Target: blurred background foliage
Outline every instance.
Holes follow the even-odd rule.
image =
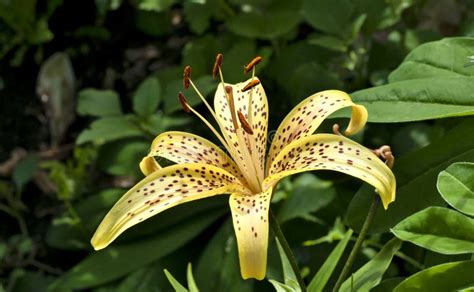
[[[436,188],[437,174],[456,161],[474,161],[474,123],[467,115],[474,113],[473,79],[474,33],[474,2],[467,0],[292,0],[99,0],[93,1],[35,0],[0,0],[0,162],[0,291],[63,291],[81,289],[100,291],[173,291],[163,271],[165,267],[176,281],[186,283],[186,267],[191,261],[195,282],[202,291],[272,291],[269,281],[243,281],[240,277],[235,240],[228,213],[226,196],[191,203],[171,209],[128,231],[106,250],[94,253],[89,241],[100,220],[119,197],[142,176],[137,165],[156,135],[170,129],[191,131],[212,139],[206,129],[182,112],[176,97],[182,86],[182,69],[185,64],[192,67],[194,80],[203,93],[211,97],[216,84],[210,75],[216,53],[224,53],[223,72],[227,82],[244,81],[242,66],[257,54],[265,59],[257,72],[265,87],[270,105],[270,129],[276,129],[277,124],[294,105],[312,93],[326,89],[340,89],[352,93],[356,101],[368,106],[370,123],[355,139],[372,149],[386,143],[391,145],[397,158],[395,171],[399,188],[397,201],[386,213],[380,210],[354,271],[379,252],[390,259],[375,277],[376,291],[388,291],[406,277],[426,268],[456,260],[470,259],[469,255],[437,250],[392,232],[408,242],[401,247],[391,240],[381,252],[383,245],[391,238],[390,229],[407,217],[429,206],[455,205],[449,194],[441,196]],[[372,190],[350,177],[318,171],[281,182],[273,200],[276,212],[308,284],[339,241],[347,236],[345,244],[352,245],[348,228],[359,230],[368,208]],[[275,241],[271,239],[267,277],[283,282],[282,264]],[[322,127],[327,132],[335,121],[346,123],[343,112]],[[198,97],[187,91],[189,102],[201,109]],[[328,283],[333,285],[341,266],[340,262]],[[409,229],[403,221],[394,230]],[[427,216],[417,214],[418,221]]]

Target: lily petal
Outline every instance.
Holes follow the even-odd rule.
[[[259,171],[263,177],[266,148],[268,120],[268,103],[266,95],[262,85],[258,84],[251,89],[246,91],[242,90],[252,79],[250,79],[244,82],[235,84],[225,84],[233,87],[233,92],[236,115],[239,110],[249,123],[253,132],[252,138],[246,140],[250,152],[252,152],[252,145],[249,143],[254,143],[256,149],[253,154],[258,161]],[[214,97],[214,105],[217,118],[222,126],[221,130],[224,134],[225,139],[232,145],[237,145],[238,140],[232,121],[230,111],[224,87],[220,83]],[[249,101],[251,95],[251,113],[249,116]],[[253,80],[259,80],[255,76]]]
[[[230,196],[229,202],[232,213],[234,230],[237,238],[239,256],[242,279],[254,278],[260,280],[265,278],[267,261],[268,233],[268,212],[272,193],[272,189],[270,188],[264,192],[256,195],[250,196],[239,193],[235,193]]]
[[[161,167],[152,156],[145,156],[141,161],[139,165],[140,169],[145,176],[147,176],[152,173],[160,169],[161,169]]]
[[[91,241],[93,247],[97,250],[102,249],[109,245],[112,241],[128,228],[145,220],[154,215],[174,206],[187,202],[224,193],[232,193],[238,191],[242,193],[248,194],[249,192],[246,187],[241,184],[238,179],[226,171],[211,165],[201,164],[182,164],[180,165],[175,165],[153,172],[138,183],[123,196],[117,202],[104,218],[95,233]]]
[[[342,108],[352,106],[352,117],[348,127],[345,131],[345,134],[350,135],[355,133],[364,127],[368,117],[367,110],[363,106],[354,104],[348,94],[342,91],[336,90],[327,90],[311,95],[295,107],[283,120],[273,138],[269,151],[267,163],[267,170],[275,158],[282,149],[293,141],[306,136],[312,135],[323,121],[325,119],[334,112]]]
[[[396,181],[394,175],[390,169],[374,154],[370,150],[355,142],[342,136],[327,134],[316,134],[295,141],[288,145],[278,154],[270,168],[270,175],[265,179],[263,188],[273,187],[282,178],[287,176],[305,171],[320,170],[332,170],[348,174],[358,178],[370,184],[375,187],[383,203],[385,210],[395,199]]]
[[[165,158],[178,164],[185,163],[199,163],[213,165],[225,170],[243,181],[243,176],[234,162],[230,157],[215,144],[199,136],[184,132],[174,131],[170,131],[161,134],[155,138],[151,145],[149,153],[147,157],[157,156]]]

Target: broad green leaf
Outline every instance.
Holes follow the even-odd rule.
[[[191,30],[199,34],[203,34],[210,26],[210,22],[215,11],[218,8],[217,1],[213,0],[205,0],[204,3],[197,3],[197,1],[185,1],[183,5],[184,5],[184,13],[185,19],[188,23]]]
[[[335,190],[331,182],[318,179],[314,174],[306,173],[298,177],[293,183],[294,188],[287,200],[284,201],[278,212],[278,218],[281,223],[296,218],[301,218],[312,221],[317,220],[311,213],[315,212],[329,204],[335,197]]]
[[[285,80],[284,88],[291,93],[290,97],[292,102],[295,106],[297,104],[307,97],[319,91],[326,90],[327,88],[336,89],[342,89],[343,86],[337,75],[333,72],[329,71],[318,63],[313,61],[308,61],[298,66],[293,66],[290,77],[286,74],[280,73],[284,76]]]
[[[190,263],[188,263],[187,270],[187,279],[188,287],[190,292],[199,292],[199,290],[195,281],[193,274],[192,268],[192,264]]]
[[[394,238],[387,242],[384,246],[379,253],[363,266],[352,275],[352,279],[350,278],[343,283],[341,287],[340,292],[349,291],[368,291],[374,287],[379,284],[385,272],[389,266],[395,253],[400,249],[402,243],[403,242],[396,238]]]
[[[137,29],[150,36],[155,37],[162,37],[168,35],[172,30],[172,14],[170,10],[166,10],[162,12],[158,12],[143,10],[136,10],[134,14],[135,25]]]
[[[152,238],[134,241],[126,244],[114,245],[103,250],[95,252],[83,260],[54,283],[52,288],[59,290],[64,289],[85,289],[112,281],[121,277],[136,269],[152,262],[167,255],[182,246],[197,235],[219,217],[223,213],[220,211],[216,211],[197,216],[189,221],[168,229]]]
[[[161,282],[166,282],[160,277],[163,271],[162,265],[159,260],[158,264],[157,262],[139,269],[131,273],[126,277],[121,282],[113,291],[121,292],[140,291],[160,291],[161,286],[165,286],[162,284],[166,284],[166,288],[170,287],[168,283],[159,283]],[[163,275],[163,278],[167,277]]]
[[[223,49],[223,45],[221,40],[209,34],[194,39],[186,43],[182,51],[182,61],[183,67],[188,64],[192,69],[192,74],[193,82],[198,77],[208,74],[212,74],[212,69],[215,59],[217,53],[222,53]],[[174,76],[173,80],[179,79],[181,83],[179,90],[183,91],[182,83],[182,72],[183,68],[182,67],[178,70],[179,74]],[[224,61],[223,68],[225,66],[227,59],[224,55]],[[184,92],[186,96],[188,92]],[[167,98],[166,93],[164,98]]]
[[[134,137],[143,135],[141,131],[134,125],[130,121],[126,116],[118,116],[114,117],[106,117],[96,120],[90,124],[90,128],[85,130],[81,132],[76,141],[76,144],[83,144],[87,142],[93,142],[97,144],[101,144],[118,139],[128,137]]]
[[[160,84],[156,77],[152,76],[146,79],[140,84],[133,97],[133,108],[136,113],[142,116],[147,116],[151,115],[155,113],[159,104],[161,100],[161,89]]]
[[[177,0],[140,0],[138,4],[138,8],[143,10],[159,12],[167,9],[173,5],[176,1]]]
[[[434,77],[419,79],[401,81],[371,88],[357,91],[351,94],[355,103],[365,106],[368,110],[370,122],[382,123],[406,122],[459,116],[474,115],[474,100],[471,93],[474,92],[474,77]],[[340,111],[347,116],[348,111]]]
[[[419,46],[410,53],[399,67],[389,75],[389,79],[390,83],[406,80],[422,78],[438,77],[474,77],[474,69],[465,66],[467,57],[474,54],[474,38],[462,37],[456,37],[452,38],[447,38],[437,41],[426,43]]]
[[[393,291],[396,292],[427,291],[456,291],[472,287],[474,286],[474,279],[473,275],[474,267],[474,261],[461,261],[459,262],[454,262],[443,264],[426,269],[415,274],[409,277],[398,285]]]
[[[18,189],[21,190],[34,176],[38,167],[39,157],[35,154],[28,154],[17,164],[13,170],[12,177],[13,181]]]
[[[300,21],[300,15],[295,11],[288,10],[286,11],[277,11],[262,13],[252,12],[239,14],[229,19],[226,23],[228,29],[238,35],[250,38],[265,39],[274,39],[282,36],[288,33],[298,25]]]
[[[150,147],[150,143],[141,139],[121,139],[102,145],[99,150],[97,162],[100,168],[109,174],[114,175],[135,175],[136,177],[140,177],[141,173],[138,166],[138,162],[146,155]]]
[[[116,188],[117,189],[107,189],[97,193],[91,194],[85,199],[74,204],[73,206],[75,211],[81,220],[81,221],[78,225],[62,224],[55,222],[52,223],[46,233],[46,241],[49,246],[59,249],[75,250],[76,249],[89,249],[90,245],[89,241],[95,229],[105,215],[108,209],[110,209],[120,197],[124,194],[125,190]]]
[[[474,216],[474,163],[463,162],[459,162],[451,165],[445,170],[441,172],[438,177],[437,186],[438,190],[446,202],[456,209],[471,216]]]
[[[376,286],[372,289],[369,291],[374,292],[380,292],[393,291],[394,288],[405,279],[402,277],[394,277],[396,278],[392,278],[386,279],[382,281]]]
[[[341,36],[346,36],[348,29],[351,25],[351,21],[354,10],[354,5],[352,1],[348,0],[320,0],[318,1],[308,0],[303,1],[303,6],[301,12],[307,22],[312,26],[317,29],[329,34],[335,34]],[[337,14],[335,14],[335,7],[337,7]]]
[[[82,89],[78,94],[78,100],[77,111],[79,115],[90,115],[95,116],[102,117],[121,114],[121,109],[120,104],[119,97],[115,91],[109,90],[100,90],[92,88]]]
[[[353,232],[352,230],[348,230],[343,238],[337,245],[327,258],[324,263],[313,278],[308,286],[308,292],[314,292],[323,291],[323,290],[335,269],[347,245],[351,238]]]
[[[474,220],[456,211],[440,207],[430,207],[403,220],[391,229],[392,233],[399,238],[425,248],[439,253],[446,254],[474,253]]]
[[[444,204],[444,200],[439,195],[436,189],[436,182],[438,174],[452,163],[459,161],[474,161],[474,121],[471,117],[448,132],[442,137],[426,147],[397,159],[393,170],[397,179],[397,187],[396,200],[385,210],[379,206],[370,230],[371,233],[384,232],[395,225],[403,219],[430,206],[439,206]],[[368,186],[363,186],[352,199],[346,214],[346,222],[355,230],[359,230],[365,220],[371,199],[374,194],[374,189]]]
[[[167,269],[164,269],[164,272],[166,276],[172,287],[173,287],[176,292],[187,292],[188,290],[181,284],[177,281]]]
[[[253,291],[254,281],[242,280],[240,272],[237,245],[231,220],[226,220],[224,224],[219,228],[207,245],[205,249],[200,256],[195,272],[195,276],[197,284],[201,291],[229,291],[248,292]]]

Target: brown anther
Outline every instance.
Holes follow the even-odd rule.
[[[185,89],[188,89],[190,85],[191,71],[191,67],[189,66],[185,66],[183,73],[183,85]]]
[[[256,86],[261,83],[260,82],[258,79],[253,79],[250,81],[243,87],[242,92],[243,92],[247,91]]]
[[[191,111],[187,102],[186,98],[182,92],[179,92],[178,97],[178,99],[183,109],[186,113],[189,113]]]
[[[344,136],[340,133],[339,129],[340,129],[339,123],[338,125],[337,123],[333,125],[332,129],[334,134],[340,136]]]
[[[261,56],[257,56],[251,60],[248,64],[244,66],[244,74],[248,73],[249,72],[258,64],[262,61],[262,57]]]
[[[217,54],[215,62],[213,68],[213,79],[216,79],[217,76],[221,67],[223,59],[223,54],[219,53],[220,54]]]
[[[391,147],[387,145],[384,145],[378,148],[379,149],[372,150],[373,153],[379,157],[380,157],[385,160],[385,163],[390,169],[393,168],[395,158],[391,150]]]
[[[241,125],[245,132],[251,135],[253,135],[253,131],[247,120],[246,120],[244,115],[243,115],[241,111],[239,111],[237,112],[239,120],[241,124]]]
[[[228,85],[224,87],[227,94],[230,112],[231,112],[231,116],[234,127],[237,130],[239,128],[236,120],[235,111],[235,107],[233,95],[233,90],[232,86]]]

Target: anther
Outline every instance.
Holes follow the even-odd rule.
[[[223,54],[219,53],[220,54],[217,54],[215,62],[213,68],[213,78],[214,80],[217,76],[221,67],[223,59]]]
[[[185,66],[183,73],[183,85],[185,89],[188,89],[190,85],[191,69],[191,67],[189,66]]]
[[[228,98],[229,108],[231,112],[231,116],[234,127],[237,130],[239,128],[236,120],[235,111],[235,107],[233,95],[233,90],[232,86],[228,86],[230,85],[224,87]]]
[[[379,149],[372,150],[373,153],[379,157],[380,157],[385,160],[385,164],[391,169],[393,167],[395,159],[391,150],[391,147],[387,145],[384,145],[378,148]]]
[[[250,81],[243,87],[242,92],[243,92],[247,91],[256,86],[261,83],[260,82],[258,79],[253,79]]]
[[[191,111],[187,103],[187,102],[186,98],[182,92],[179,92],[178,97],[178,99],[183,109],[186,113],[189,113]]]
[[[238,111],[238,117],[242,127],[247,134],[253,135],[253,129],[252,131],[251,127],[248,122],[245,118],[241,111]]]
[[[333,125],[332,129],[334,134],[336,135],[343,136],[340,132],[339,130],[340,128],[339,123],[338,125],[337,123]]]
[[[258,64],[262,61],[262,57],[258,56],[254,58],[253,58],[248,64],[244,66],[244,74],[248,73],[249,72]]]

